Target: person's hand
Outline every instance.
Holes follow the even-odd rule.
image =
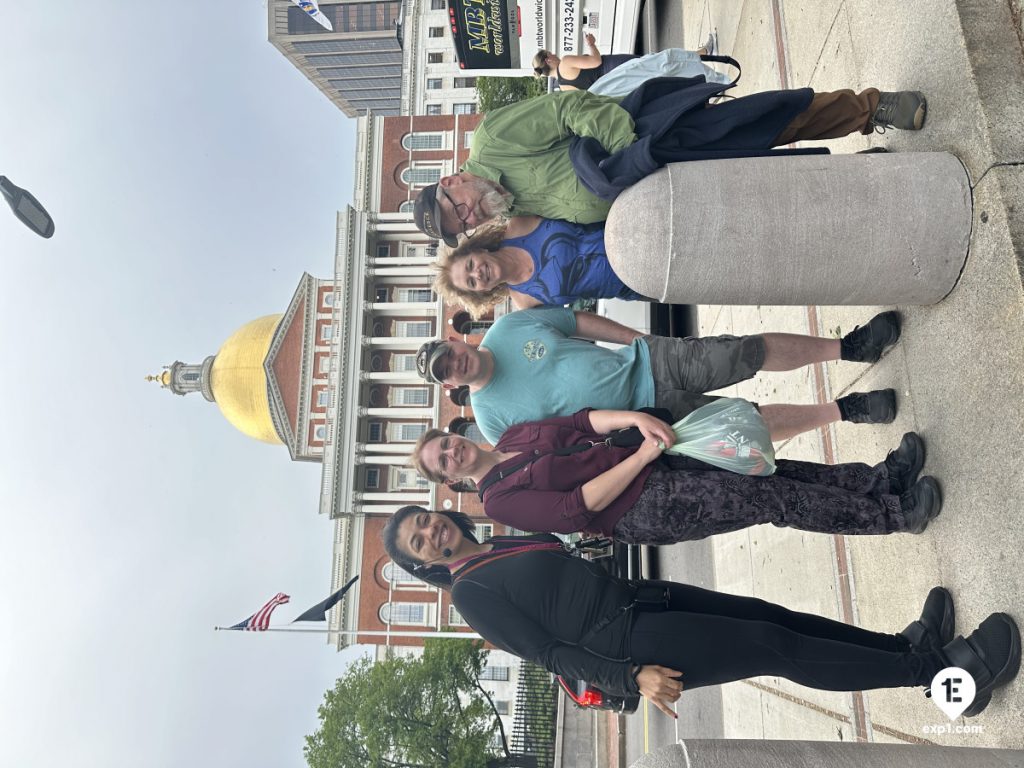
[[[641,694],[662,711],[673,718],[677,718],[676,713],[668,706],[679,699],[683,686],[682,682],[674,678],[680,677],[683,673],[657,665],[643,665],[636,676],[636,680]]]
[[[639,455],[644,467],[662,455],[663,449],[660,441],[654,438],[646,438],[637,451],[635,455]]]
[[[657,417],[641,412],[635,412],[634,417],[634,424],[647,439],[652,439],[659,440],[663,443],[663,447],[667,449],[675,443],[676,436],[671,426]]]
[[[585,40],[588,46],[593,47],[595,46],[596,40],[593,34],[589,33],[585,33]]]

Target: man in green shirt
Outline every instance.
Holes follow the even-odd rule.
[[[454,247],[459,235],[495,217],[532,214],[586,224],[604,221],[612,204],[584,188],[570,157],[569,146],[576,137],[594,138],[610,155],[638,143],[637,124],[617,99],[579,90],[544,95],[489,112],[477,127],[469,157],[459,171],[422,190],[414,206],[414,219],[419,230]],[[926,108],[924,97],[916,92],[881,93],[875,89],[814,94],[810,89],[755,94],[705,108],[704,100],[683,115],[668,134],[672,148],[695,140],[700,148],[756,150],[803,140],[829,138],[888,127],[916,130],[923,125]],[[657,126],[646,121],[640,139]]]

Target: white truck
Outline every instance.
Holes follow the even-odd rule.
[[[634,53],[637,42],[638,24],[644,0],[448,0],[449,20],[459,67],[468,75],[499,75],[516,76],[533,74],[531,61],[538,50],[545,49],[559,55],[576,54],[583,50],[582,40],[585,33],[594,34],[598,49],[603,53]]]

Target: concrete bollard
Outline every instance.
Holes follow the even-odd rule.
[[[1024,768],[1024,751],[1017,750],[952,747],[933,745],[911,745],[768,740],[690,739],[657,750],[634,762],[630,768],[895,768]]]
[[[967,258],[972,222],[972,202],[969,178],[961,161],[949,153],[936,152],[731,159],[672,164],[625,191],[615,202],[606,222],[605,245],[612,268],[631,289],[664,302],[692,304],[837,305],[896,305],[931,304],[940,301],[954,288]]]

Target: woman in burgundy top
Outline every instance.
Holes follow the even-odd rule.
[[[486,514],[494,520],[528,531],[563,533],[582,531],[598,532],[630,543],[663,544],[698,539],[763,523],[825,533],[858,534],[921,533],[942,507],[937,483],[931,477],[916,479],[924,463],[924,443],[911,432],[883,462],[874,466],[857,463],[830,465],[778,459],[776,473],[765,478],[740,475],[680,456],[663,455],[658,441],[671,445],[675,438],[670,426],[648,413],[585,409],[573,415],[517,425],[507,430],[493,450],[440,430],[430,430],[421,437],[412,456],[418,472],[435,483],[450,483],[469,479],[484,488],[482,497]],[[603,443],[608,432],[636,425],[645,438],[639,447],[616,447]],[[555,450],[592,443],[596,446],[566,455],[554,454]],[[531,454],[536,459],[520,466]]]

